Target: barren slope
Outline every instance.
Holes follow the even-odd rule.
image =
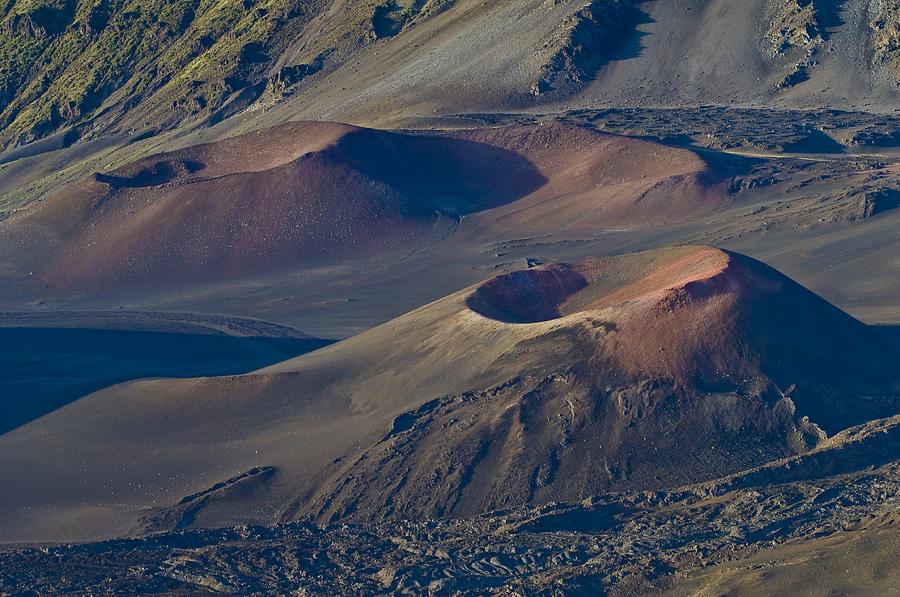
[[[0,468],[13,490],[0,507],[5,540],[78,539],[196,526],[275,522],[309,514],[319,519],[464,515],[525,503],[580,499],[609,490],[659,488],[714,478],[804,451],[844,427],[898,411],[897,345],[756,261],[708,247],[686,247],[571,265],[555,265],[505,275],[443,299],[353,338],[247,376],[132,382],[101,391],[0,438]]]
[[[246,112],[259,127],[298,119],[337,120],[368,126],[402,122],[426,122],[438,113],[531,109],[548,103],[552,106],[744,104],[764,106],[863,106],[889,112],[895,103],[898,78],[896,5],[890,1],[848,0],[752,0],[738,4],[730,0],[508,0],[486,3],[474,0],[400,0],[388,3],[371,0],[280,0],[147,3],[119,0],[105,4],[71,0],[16,0],[0,10],[0,147],[56,135],[64,145],[97,132],[157,132],[177,127],[205,127]]]
[[[896,101],[896,19],[888,2],[875,6],[867,0],[830,1],[760,0],[738,3],[728,0],[568,1],[520,0],[492,3],[457,0],[444,11],[358,52],[288,89],[285,97],[262,98],[261,103],[274,106],[272,113],[248,115],[258,123],[294,118],[334,119],[368,125],[427,122],[435,116],[470,112],[612,106],[652,106],[741,105],[787,107],[861,108],[891,111]]]
[[[899,581],[895,566],[891,565],[900,554],[900,540],[896,530],[897,512],[889,511],[880,515],[873,515],[847,525],[840,531],[831,534],[787,542],[749,557],[730,561],[706,569],[693,571],[682,579],[674,580],[665,595],[689,595],[696,597],[718,593],[742,597],[763,596],[775,594],[828,593],[865,596],[895,594]]]

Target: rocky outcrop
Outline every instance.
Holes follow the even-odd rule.
[[[900,206],[900,190],[895,188],[875,186],[867,186],[863,187],[850,189],[839,196],[837,200],[843,202],[844,207],[843,212],[844,220],[851,222],[868,218]]]
[[[550,93],[563,94],[574,92],[583,86],[609,58],[611,53],[627,33],[633,29],[636,19],[632,0],[592,0],[577,11],[565,18],[541,49],[543,60],[538,75],[531,88],[531,93],[538,96]]]
[[[368,40],[374,40],[392,37],[417,21],[442,12],[451,6],[455,0],[390,0],[375,5],[367,31]]]
[[[818,47],[823,41],[823,28],[820,11],[813,0],[769,0],[768,12],[771,20],[764,36],[763,43],[764,54],[771,60],[787,62],[786,73],[775,86],[779,89],[791,87],[809,78],[808,69],[816,64],[815,56]]]
[[[213,115],[229,104],[246,104],[247,89],[264,89],[271,65],[314,14],[301,0],[291,0],[276,8],[261,0],[228,0],[224,3],[176,1],[41,0],[34,2],[17,1],[0,8],[0,147],[27,143],[67,126],[113,126],[124,113],[164,129],[193,118]],[[103,113],[104,123],[94,120]]]
[[[774,15],[765,34],[765,41],[773,55],[781,54],[795,48],[802,48],[809,49],[821,43],[822,37],[816,7],[811,0],[783,0],[770,5],[774,11]]]
[[[869,24],[872,31],[873,66],[896,83],[900,85],[900,0],[879,0],[876,14]]]
[[[18,34],[33,38],[42,38],[62,32],[72,20],[75,6],[73,0],[52,0],[48,1],[31,3],[18,9],[14,7],[7,16],[0,28],[5,35],[10,36]]]

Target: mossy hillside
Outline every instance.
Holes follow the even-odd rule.
[[[171,113],[162,122],[179,120],[202,111],[212,112],[233,92],[262,78],[270,51],[286,47],[292,31],[307,20],[318,0],[203,0],[199,2],[152,0],[91,0],[53,9],[65,16],[64,28],[21,25],[22,15],[34,13],[41,0],[23,0],[7,7],[0,21],[6,24],[0,33],[2,102],[0,106],[0,145],[36,139],[63,126],[78,123],[100,112],[111,97],[135,106],[154,95],[157,113],[162,105]]]
[[[896,84],[900,84],[900,0],[879,0],[875,17],[871,20],[870,25],[873,33],[872,37],[873,65]]]
[[[303,78],[341,60],[384,37],[391,37],[452,6],[456,0],[349,0],[340,11],[326,11],[330,3],[323,0],[0,0],[0,149],[33,141],[75,125],[82,135],[89,132],[127,132],[137,130],[167,130],[186,123],[215,123],[251,106],[267,89],[278,95]],[[317,16],[315,31],[304,29]]]

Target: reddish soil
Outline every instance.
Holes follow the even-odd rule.
[[[895,403],[874,398],[862,402],[848,397],[894,382],[898,352],[884,337],[771,268],[748,257],[709,247],[685,247],[653,252],[652,268],[635,258],[630,262],[617,258],[576,264],[556,264],[500,276],[481,285],[470,296],[466,304],[483,315],[509,322],[532,322],[580,313],[601,321],[604,332],[592,358],[592,368],[601,377],[613,371],[633,379],[665,379],[683,392],[744,392],[777,400],[789,395],[796,407],[829,432],[892,412]],[[610,285],[607,277],[617,277]]]

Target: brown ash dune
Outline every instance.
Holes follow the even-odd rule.
[[[267,524],[311,515],[320,521],[396,519],[470,515],[518,505],[577,500],[611,491],[657,489],[714,479],[808,451],[845,427],[897,413],[900,399],[897,341],[860,323],[768,267],[749,258],[708,247],[679,247],[573,264],[558,264],[507,274],[435,302],[350,339],[248,375],[215,378],[141,380],[105,389],[0,437],[0,472],[15,491],[0,503],[4,541],[77,540],[176,529],[250,523]]]
[[[150,157],[106,173],[98,173],[0,222],[0,257],[16,269],[14,289],[37,284],[40,292],[96,292],[98,287],[138,288],[161,281],[176,285],[204,281],[237,279],[262,273],[318,267],[346,260],[388,255],[433,245],[453,235],[462,216],[473,215],[464,229],[469,233],[524,234],[537,228],[576,232],[669,224],[705,214],[727,203],[724,179],[693,152],[568,126],[528,126],[439,134],[401,134],[336,124],[300,122]]]
[[[18,262],[52,286],[87,286],[101,282],[109,283],[233,278],[257,272],[316,265],[416,247],[452,233],[458,214],[492,205],[499,198],[511,200],[542,184],[542,179],[517,153],[465,140],[402,135],[325,123],[294,123],[220,142],[147,158],[109,173],[97,174],[2,224],[5,250]]]

